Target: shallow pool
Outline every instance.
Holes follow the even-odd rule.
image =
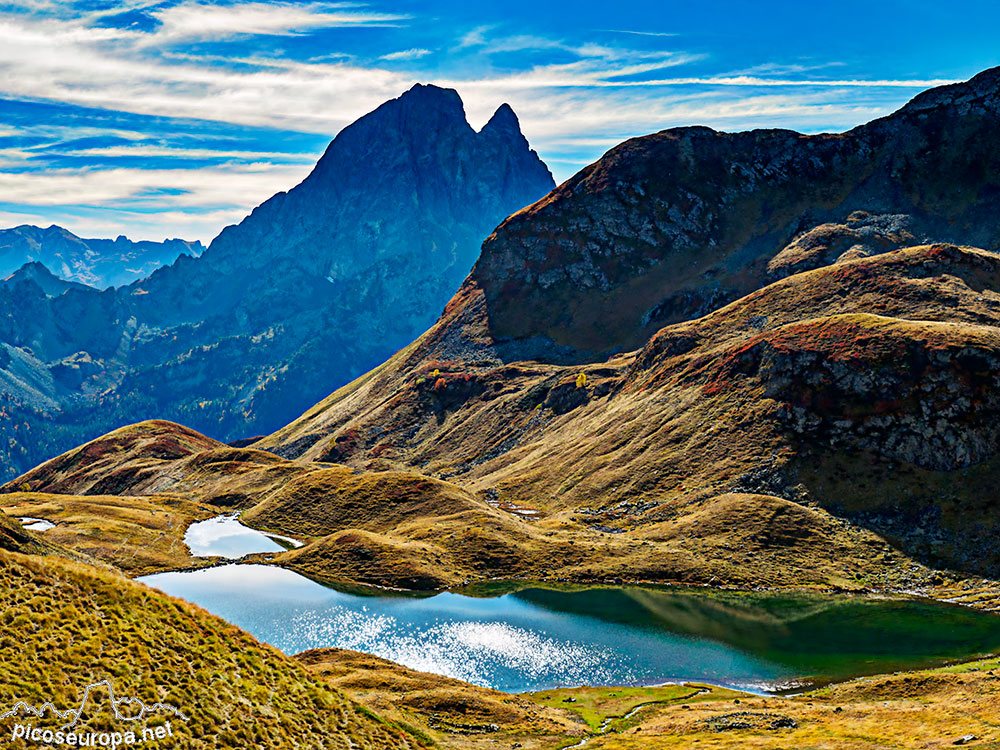
[[[267,534],[244,526],[239,520],[238,514],[234,513],[215,517],[210,519],[191,523],[185,533],[184,541],[190,549],[192,555],[197,557],[218,556],[230,559],[238,559],[248,554],[267,552],[278,552],[301,545],[297,540],[274,534]]]

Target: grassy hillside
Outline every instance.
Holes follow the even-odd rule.
[[[920,564],[891,565],[880,555],[887,545],[877,536],[832,517],[824,510],[761,494],[725,493],[702,500],[677,514],[619,532],[592,509],[511,503],[495,493],[471,491],[456,484],[410,471],[362,472],[343,466],[292,461],[258,450],[219,448],[173,458],[153,458],[141,451],[124,452],[111,472],[122,479],[122,496],[47,494],[50,487],[87,493],[107,468],[108,454],[80,449],[100,455],[97,471],[82,461],[74,464],[72,477],[41,467],[5,490],[28,481],[45,492],[0,494],[2,504],[22,515],[37,514],[59,523],[41,535],[136,573],[206,564],[210,560],[190,558],[180,539],[188,521],[237,507],[247,525],[299,537],[306,545],[267,558],[319,580],[431,589],[499,578],[587,581],[614,580],[846,588],[895,587],[926,581],[932,574]],[[138,441],[158,445],[185,429],[165,422],[129,427]],[[156,491],[167,486],[170,496]]]
[[[700,318],[661,329],[641,350],[591,365],[570,367],[527,362],[504,364],[495,358],[481,300],[457,298],[440,322],[413,347],[353,389],[339,392],[296,422],[257,445],[315,460],[335,460],[361,470],[417,470],[447,479],[503,507],[527,507],[580,526],[624,532],[625,538],[662,540],[674,523],[688,530],[683,549],[713,554],[704,544],[711,528],[730,538],[732,552],[715,551],[724,561],[739,557],[746,544],[734,527],[710,522],[704,511],[729,506],[718,497],[749,494],[781,498],[789,509],[827,519],[827,527],[869,529],[903,555],[898,575],[907,578],[905,559],[987,576],[999,562],[989,538],[1000,525],[990,486],[1000,443],[1000,391],[992,374],[1000,370],[1000,256],[977,249],[928,244],[796,273]],[[800,536],[790,554],[802,568],[818,566],[828,555]],[[756,555],[783,565],[777,536],[758,534]],[[875,555],[858,573],[864,575],[878,567]],[[822,541],[824,533],[802,535]]]
[[[84,554],[93,559],[102,560],[135,577],[154,572],[209,564],[213,560],[206,558],[192,558],[182,538],[190,522],[218,515],[222,509],[203,505],[188,499],[162,495],[135,496],[72,495],[29,492],[0,494],[0,511],[10,516],[40,518],[54,523],[55,527],[35,534],[41,539]]]
[[[991,374],[1000,368],[1000,255],[946,244],[909,248],[794,274],[700,319],[664,328],[641,350],[584,367],[440,359],[446,349],[483,333],[464,305],[454,309],[416,345],[350,389],[343,390],[282,433],[258,444],[281,454],[299,445],[307,462],[260,450],[222,446],[172,423],[150,422],[124,428],[43,465],[3,488],[8,494],[29,486],[34,492],[104,495],[111,486],[120,506],[172,496],[175,508],[241,508],[248,524],[301,537],[309,544],[276,557],[278,562],[322,580],[345,580],[411,588],[437,588],[497,577],[646,581],[907,589],[946,585],[964,575],[990,576],[999,560],[990,540],[1000,524],[990,489],[999,439],[1000,389]]]
[[[966,746],[996,749],[1000,744],[994,709],[1000,693],[998,663],[996,659],[931,671],[903,673],[864,679],[790,698],[744,696],[719,698],[711,693],[696,700],[652,702],[628,718],[613,720],[608,732],[592,738],[586,746],[606,750],[633,750],[685,748],[729,748],[820,750],[870,750],[874,748],[917,748]],[[612,704],[608,696],[618,689],[597,690],[599,703]]]
[[[582,729],[568,712],[548,707],[530,699],[470,685],[458,680],[410,669],[377,657],[340,649],[319,649],[305,652],[294,657],[312,674],[380,715],[412,728],[445,747],[466,750],[478,748],[521,747],[526,750],[558,747],[584,734]]]
[[[55,557],[38,557],[0,551],[0,641],[11,656],[0,663],[0,707],[11,707],[18,699],[37,706],[48,699],[61,709],[76,706],[86,685],[108,679],[119,696],[137,696],[146,703],[163,702],[179,708],[188,721],[173,720],[173,746],[183,748],[417,748],[425,745],[404,731],[373,716],[338,693],[311,679],[297,663],[205,611],[132,582],[119,574]],[[85,725],[94,731],[120,731],[106,711],[96,710]]]

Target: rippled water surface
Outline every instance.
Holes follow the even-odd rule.
[[[675,680],[703,681],[754,690],[771,691],[899,669],[927,666],[1000,650],[1000,617],[924,600],[878,600],[839,596],[773,595],[631,587],[600,587],[569,590],[517,584],[478,590],[473,596],[447,592],[425,597],[335,590],[278,567],[258,565],[230,565],[190,572],[156,574],[139,580],[198,604],[290,654],[317,647],[334,646],[367,652],[416,668],[508,691],[521,691],[582,684],[652,684]]]

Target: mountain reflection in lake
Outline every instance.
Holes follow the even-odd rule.
[[[938,664],[1000,650],[1000,618],[963,608],[922,600],[896,600],[798,594],[749,594],[703,590],[626,587],[555,588],[520,583],[493,585],[431,595],[406,595],[378,590],[333,589],[281,568],[258,565],[231,565],[195,571],[152,575],[139,580],[204,607],[290,654],[327,645],[371,653],[409,666],[508,691],[538,690],[563,685],[653,684],[676,680],[709,682],[752,690],[773,691],[867,674]]]

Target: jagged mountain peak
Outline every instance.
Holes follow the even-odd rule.
[[[481,134],[490,133],[496,133],[515,134],[522,137],[519,120],[514,111],[509,104],[503,102],[480,132]]]
[[[29,261],[23,265],[14,273],[3,279],[5,281],[10,281],[19,276],[42,274],[52,275],[45,265],[38,261]]]
[[[451,244],[420,239],[436,231],[427,225],[426,215],[448,216],[444,224],[462,225],[466,214],[492,217],[471,232],[476,244],[514,207],[523,207],[555,187],[552,176],[525,139],[512,108],[503,104],[479,134],[469,125],[461,98],[456,90],[420,83],[344,128],[329,145],[313,172],[299,185],[261,205],[237,227],[227,227],[212,244],[205,256],[227,274],[237,267],[262,267],[277,257],[289,259],[313,277],[339,279],[386,256],[412,251],[421,244],[430,252],[455,256]],[[385,234],[383,218],[391,214],[411,224],[407,243]],[[456,267],[471,267],[476,250],[463,251]],[[278,226],[295,214],[295,234],[290,237]]]
[[[464,107],[459,94],[455,89],[442,87],[432,84],[426,84],[418,82],[398,97],[383,104],[380,108],[393,105],[395,103],[405,103],[411,106],[428,105],[439,107],[445,106],[461,111],[464,117]]]
[[[36,309],[12,300],[7,306],[16,312],[6,324],[0,319],[0,343],[18,349],[9,366],[46,378],[16,389],[16,397],[36,408],[65,404],[67,428],[31,434],[90,437],[98,430],[153,414],[184,421],[226,440],[275,429],[334,388],[376,365],[431,325],[472,267],[482,241],[504,218],[541,198],[555,186],[549,171],[521,135],[478,134],[468,123],[460,97],[454,90],[419,84],[342,130],[306,181],[265,201],[238,225],[227,227],[204,253],[171,258],[171,264],[107,293],[51,295],[48,301],[30,284],[18,291],[0,284],[0,298],[37,301]],[[29,259],[46,261],[54,272],[62,274],[95,243],[78,240],[79,251],[67,261],[40,252],[43,230],[32,230],[28,238],[12,233],[9,274]],[[15,449],[42,459],[52,452],[45,445],[23,441]],[[127,240],[103,240],[97,255],[126,257],[114,249]],[[517,117],[503,110],[494,125],[510,126]],[[0,476],[12,470],[0,449]],[[4,259],[4,232],[0,231],[0,262]],[[0,378],[6,368],[0,348]],[[0,446],[10,444],[0,428]]]
[[[402,134],[421,142],[429,141],[439,137],[444,133],[456,133],[467,135],[474,132],[467,121],[463,103],[457,91],[428,84],[417,83],[398,97],[388,101],[342,130],[331,143],[316,169],[322,171],[323,162],[343,148],[357,148],[359,140],[363,145],[379,142],[388,144],[398,140]]]

